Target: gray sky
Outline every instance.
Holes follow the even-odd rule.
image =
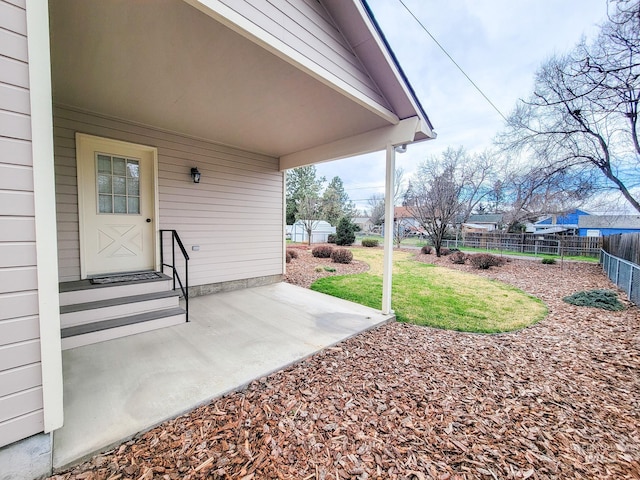
[[[532,90],[535,71],[544,60],[555,53],[564,53],[573,47],[582,36],[591,37],[597,32],[597,25],[606,18],[606,0],[403,0],[406,4],[440,43],[506,117],[520,98],[528,97]],[[408,153],[396,156],[397,166],[404,168],[406,177],[411,175],[419,163],[429,156],[438,154],[450,146],[463,146],[470,152],[482,151],[490,146],[493,138],[503,126],[503,119],[466,79],[415,21],[398,0],[367,0],[438,134],[438,139],[409,146]],[[375,192],[384,192],[384,151],[373,154],[317,165],[318,175],[330,179],[336,175],[342,178],[347,192],[360,209],[366,208],[366,200]]]

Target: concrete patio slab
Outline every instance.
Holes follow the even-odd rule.
[[[270,285],[193,298],[190,302],[190,323],[63,351],[64,397],[64,427],[54,432],[53,465],[58,469],[125,440],[166,420],[177,416],[224,394],[238,389],[256,379],[278,370],[356,334],[390,321],[394,318],[369,308],[285,283]]]

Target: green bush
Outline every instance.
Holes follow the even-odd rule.
[[[312,249],[312,253],[313,257],[320,258],[330,258],[334,248],[328,245],[320,245],[318,246],[317,246]]]
[[[299,256],[299,254],[297,250],[295,249],[290,248],[286,249],[286,254],[292,258],[290,259],[297,259]]]
[[[564,301],[570,304],[578,306],[585,306],[599,308],[612,311],[617,311],[622,310],[626,307],[618,300],[617,293],[611,290],[601,289],[594,289],[596,290],[583,291],[577,292],[569,296],[563,298]]]
[[[469,255],[468,259],[473,266],[478,269],[488,269],[493,266],[502,266],[506,261],[502,258],[494,255],[482,253],[483,254],[477,254]]]
[[[547,265],[552,265],[556,263],[556,260],[553,258],[542,258],[541,263]]]
[[[336,243],[336,235],[334,234],[329,234],[327,238],[327,243],[334,244]]]
[[[336,230],[336,245],[352,245],[355,241],[355,233],[357,226],[352,223],[350,219],[346,217],[342,217],[339,221]]]
[[[366,238],[361,241],[363,247],[377,247],[379,244],[379,240],[377,239],[368,239]]]
[[[458,250],[452,253],[449,258],[450,261],[455,264],[465,264],[467,257],[464,253]]]
[[[324,266],[323,269],[328,272],[336,272],[336,269],[332,267],[328,266]]]
[[[433,252],[432,246],[426,245],[421,248],[421,253],[424,254],[432,254]]]
[[[338,263],[345,264],[349,264],[353,260],[353,256],[352,252],[347,249],[340,248],[342,249],[335,249],[331,254],[331,258],[333,262]]]

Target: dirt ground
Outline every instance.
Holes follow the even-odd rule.
[[[389,324],[348,340],[280,372],[253,382],[245,391],[231,394],[178,418],[54,478],[61,479],[118,478],[305,479],[561,479],[640,478],[640,317],[637,306],[615,313],[565,304],[561,297],[582,289],[613,288],[598,265],[583,263],[543,265],[538,261],[516,260],[478,274],[510,283],[542,299],[549,306],[548,318],[522,331],[497,335],[468,334],[397,323]],[[471,271],[431,255],[418,255],[418,260]],[[291,270],[288,280],[305,286],[313,275]],[[292,265],[315,264],[317,259],[297,259]]]

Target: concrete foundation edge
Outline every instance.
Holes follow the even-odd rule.
[[[44,477],[50,475],[52,471],[52,438],[50,434],[41,433],[27,438],[4,447],[0,449],[0,480],[31,480]]]
[[[262,286],[280,282],[283,280],[284,276],[279,274],[274,275],[237,280],[224,282],[194,286],[189,286],[189,298],[216,293],[228,292],[246,288]]]

